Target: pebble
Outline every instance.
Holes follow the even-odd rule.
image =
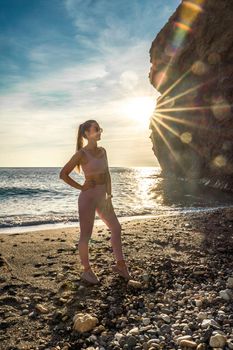
[[[41,304],[36,304],[35,307],[35,309],[41,313],[47,313],[48,311],[48,309],[44,306]]]
[[[227,340],[225,336],[221,334],[216,334],[210,337],[209,345],[213,348],[221,348],[221,349],[225,346],[226,342],[226,340]]]
[[[226,285],[227,287],[233,289],[233,277],[228,277],[228,279]]]
[[[132,328],[130,331],[128,331],[127,335],[135,335],[139,334],[139,328],[137,327]]]
[[[142,287],[142,283],[140,281],[130,280],[129,280],[127,284],[127,286],[132,287],[136,289],[138,289]]]
[[[135,346],[137,342],[137,338],[131,335],[126,338],[126,343],[128,347],[128,348],[133,349],[134,349]]]
[[[180,342],[184,340],[188,340],[191,341],[192,339],[193,338],[189,335],[185,335],[183,336],[179,336],[176,340],[176,341],[180,346]]]
[[[74,321],[73,328],[74,330],[82,333],[91,330],[96,326],[98,322],[98,318],[89,314],[85,313],[86,314],[81,313],[77,313],[73,318],[73,323]]]
[[[66,250],[61,265],[53,251],[53,267],[56,272],[56,289],[47,291],[19,286],[19,281],[4,282],[0,287],[7,296],[0,296],[2,322],[0,326],[2,331],[1,342],[9,334],[16,343],[19,332],[22,342],[27,341],[32,343],[31,348],[37,350],[50,349],[63,350],[76,349],[105,350],[109,349],[120,350],[146,350],[153,349],[164,350],[187,349],[204,350],[210,349],[217,350],[233,350],[233,312],[231,300],[233,281],[231,266],[231,256],[214,248],[210,251],[211,259],[207,250],[204,251],[193,241],[199,237],[199,231],[192,240],[186,235],[192,231],[183,226],[183,238],[180,236],[180,218],[173,226],[177,232],[174,236],[170,226],[164,228],[165,234],[156,229],[156,236],[141,238],[139,234],[135,241],[148,255],[144,262],[139,254],[131,256],[132,266],[136,266],[135,273],[139,281],[131,280],[126,284],[112,277],[108,271],[99,246],[97,252],[93,251],[92,261],[96,262],[96,268],[103,278],[100,286],[84,287],[77,277],[77,272],[68,269],[75,257]],[[15,325],[20,316],[24,326],[17,332]],[[156,255],[149,256],[154,245],[164,249],[157,248]],[[205,219],[199,225],[210,224],[209,213]],[[14,343],[14,349],[23,350],[23,345]],[[224,225],[224,222],[213,217],[215,224]],[[108,252],[107,244],[104,239],[101,248]],[[69,270],[65,273],[59,273],[59,266]],[[175,248],[166,245],[172,243],[173,238],[176,242]],[[224,236],[226,227],[221,226],[222,232],[220,236]],[[56,338],[51,337],[51,329],[54,333]],[[132,241],[126,248],[131,249]],[[34,339],[38,339],[37,344],[33,344]],[[45,315],[38,317],[38,312]],[[192,220],[192,226],[197,226]],[[156,226],[157,219],[153,222]],[[4,349],[9,350],[7,345]],[[128,284],[131,288],[127,289]]]
[[[233,300],[233,291],[232,293],[231,289],[224,289],[226,290],[221,290],[219,293],[220,297],[225,300],[228,301]]]
[[[180,341],[180,346],[182,347],[186,347],[190,349],[196,349],[197,345],[197,343],[193,341],[186,339],[184,339]]]
[[[203,303],[204,302],[200,299],[195,299],[195,303],[197,307],[201,307]]]
[[[149,318],[143,318],[142,321],[145,326],[149,325],[151,322]]]
[[[159,317],[165,321],[165,322],[170,323],[171,319],[170,318],[167,314],[160,314]]]
[[[150,278],[151,277],[147,274],[143,274],[142,277],[142,278],[144,282],[148,282]]]
[[[227,345],[230,350],[232,350],[233,348],[233,337],[232,339],[228,339],[227,341]]]
[[[204,319],[202,322],[201,326],[203,327],[201,328],[206,328],[210,326],[211,326],[216,329],[220,329],[220,325],[213,319]]]
[[[197,314],[197,318],[201,320],[203,320],[207,318],[207,313],[205,312],[200,312]]]
[[[198,344],[198,345],[196,349],[197,350],[206,350],[206,344],[205,343],[202,343]]]

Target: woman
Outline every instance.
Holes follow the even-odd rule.
[[[111,200],[111,181],[106,150],[102,147],[97,147],[97,141],[99,141],[103,130],[95,120],[88,120],[79,125],[77,139],[76,152],[60,171],[60,178],[73,187],[81,190],[78,199],[79,220],[80,228],[80,235],[78,247],[81,263],[84,269],[80,278],[94,284],[99,283],[99,279],[90,266],[88,248],[88,244],[92,234],[96,210],[98,215],[111,231],[111,243],[114,255],[116,260],[116,264],[112,266],[112,270],[127,280],[131,278],[124,257],[122,250],[121,235],[121,226],[116,216]],[[80,165],[85,175],[85,181],[83,185],[79,184],[68,175],[75,167],[80,173]],[[83,147],[84,137],[87,141],[87,145]]]

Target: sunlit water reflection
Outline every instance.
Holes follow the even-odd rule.
[[[78,224],[78,198],[80,191],[71,187],[59,179],[59,174],[60,168],[1,168],[0,175],[1,184],[0,191],[0,203],[1,207],[0,218],[0,222],[1,232],[6,232],[6,227],[9,233],[9,228],[16,228],[28,226],[40,227],[37,225],[54,224]],[[198,188],[195,183],[187,183],[181,179],[176,181],[169,179],[165,179],[160,175],[161,169],[158,167],[111,167],[112,191],[113,197],[112,202],[116,213],[119,218],[135,216],[162,215],[172,214],[178,212],[193,211],[233,205],[232,195],[202,186]],[[69,175],[78,182],[82,184],[84,181],[84,176],[73,172]],[[100,219],[96,213],[96,220]]]

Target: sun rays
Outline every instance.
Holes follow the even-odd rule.
[[[204,0],[194,0],[192,1],[183,1],[179,9],[178,17],[177,21],[173,22],[174,29],[173,33],[173,37],[170,43],[166,48],[166,55],[170,58],[167,65],[163,71],[158,73],[158,76],[156,86],[157,90],[159,91],[162,84],[166,81],[168,76],[168,72],[173,62],[181,49],[187,34],[192,32],[192,27],[197,17],[203,10],[203,6]]]
[[[210,151],[207,137],[205,144],[203,137],[211,133],[216,139],[220,137],[222,123],[227,122],[231,116],[232,106],[222,94],[218,91],[214,94],[209,93],[209,87],[217,83],[217,78],[212,69],[211,65],[219,63],[219,56],[213,52],[209,55],[207,63],[198,58],[194,59],[189,68],[183,64],[181,71],[175,70],[177,57],[181,54],[185,40],[188,35],[192,35],[194,23],[198,16],[204,12],[204,0],[194,0],[190,1],[183,1],[178,10],[176,19],[173,23],[173,32],[170,37],[166,37],[167,32],[165,30],[165,37],[160,36],[158,39],[159,44],[158,49],[158,63],[154,61],[152,55],[152,65],[149,77],[152,84],[157,90],[162,92],[157,101],[157,105],[150,119],[150,128],[162,139],[161,150],[165,144],[169,152],[165,152],[166,156],[166,160],[169,164],[170,170],[179,165],[185,175],[202,164],[201,158],[208,160],[205,164],[219,168],[227,166],[227,158],[221,150],[217,151],[210,157]],[[225,130],[224,135],[226,140],[231,136],[230,130]],[[174,158],[175,164],[168,160]],[[221,147],[224,150],[225,141]],[[169,81],[173,81],[169,86]]]

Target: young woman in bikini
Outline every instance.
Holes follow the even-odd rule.
[[[102,147],[97,147],[97,141],[99,141],[103,130],[95,120],[88,120],[79,125],[77,139],[76,152],[60,171],[60,178],[64,180],[69,185],[80,190],[78,200],[78,204],[80,231],[80,236],[78,244],[78,249],[82,266],[84,270],[81,275],[81,279],[85,280],[91,283],[99,283],[99,278],[92,269],[89,262],[88,244],[92,234],[96,210],[98,215],[111,231],[111,243],[116,262],[112,267],[113,272],[117,273],[127,280],[131,278],[126,263],[122,250],[121,233],[121,226],[115,213],[111,200],[112,196],[111,181],[106,150]],[[80,172],[80,165],[85,175],[85,181],[82,185],[73,180],[69,175],[74,168]],[[87,145],[83,147],[84,138],[88,141]]]

